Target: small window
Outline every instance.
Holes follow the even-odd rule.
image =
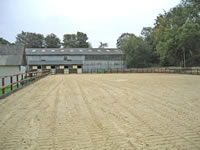
[[[53,50],[52,48],[51,52],[55,52],[54,48]]]
[[[52,69],[55,69],[55,66],[51,66]]]
[[[41,66],[38,66],[38,69],[41,69]]]
[[[43,52],[47,51],[43,49],[42,52]]]
[[[69,68],[67,67],[69,66],[64,66],[65,69]]]
[[[79,65],[78,68],[82,68],[83,67]]]
[[[67,61],[68,59],[68,57],[66,56],[64,56],[64,60]]]

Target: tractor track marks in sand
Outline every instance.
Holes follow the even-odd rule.
[[[199,76],[164,74],[89,74],[83,75],[54,75],[46,77],[0,101],[0,150],[13,150],[17,149],[38,150],[97,150],[101,149],[112,150],[164,150],[168,149],[177,150],[200,150],[200,120],[198,116],[200,116],[200,96],[199,92],[200,86],[200,80]]]

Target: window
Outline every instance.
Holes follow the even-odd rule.
[[[66,56],[64,56],[64,60],[67,61],[68,59],[68,57]]]

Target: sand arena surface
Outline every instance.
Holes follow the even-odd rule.
[[[160,74],[149,74],[92,74],[70,75],[51,75],[40,80],[11,95],[4,99],[0,100],[0,150],[25,150],[23,149],[32,150],[100,150],[133,150],[200,150],[200,76],[192,75]]]

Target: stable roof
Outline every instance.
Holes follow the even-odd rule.
[[[27,56],[32,55],[99,55],[97,54],[104,55],[112,55],[116,54],[118,55],[122,55],[122,51],[120,49],[112,48],[26,48],[26,52]]]
[[[26,65],[27,61],[26,63],[26,58],[25,51],[24,47],[19,45],[0,45],[0,66],[4,66],[17,65],[15,66],[22,65]]]

